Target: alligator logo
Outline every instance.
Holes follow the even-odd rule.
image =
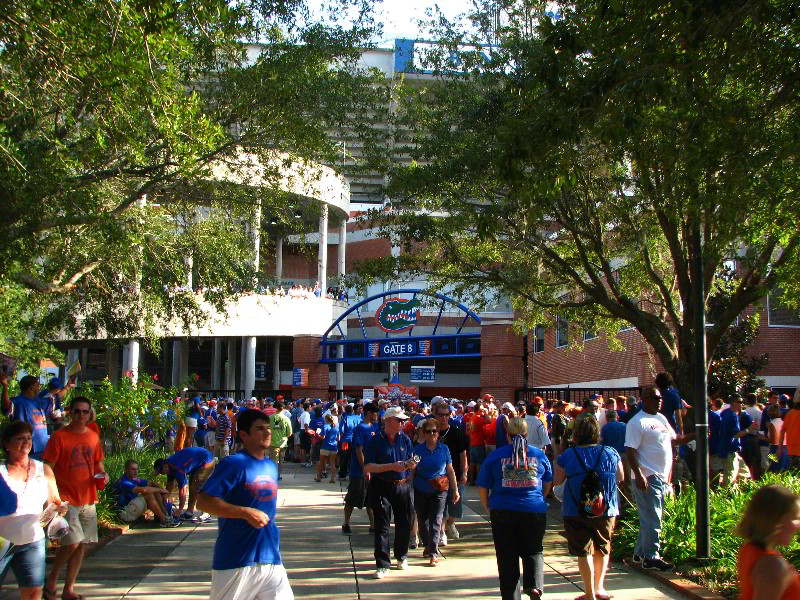
[[[388,333],[399,333],[407,331],[416,325],[419,312],[420,301],[416,299],[411,300],[396,298],[389,298],[376,311],[375,316],[378,326],[384,331]]]

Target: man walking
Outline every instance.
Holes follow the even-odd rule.
[[[97,542],[97,518],[96,513],[97,491],[94,480],[96,474],[102,474],[106,484],[109,480],[104,470],[104,454],[98,435],[87,427],[91,411],[91,400],[78,395],[70,404],[71,420],[69,424],[55,432],[49,441],[42,457],[53,470],[62,501],[69,503],[67,518],[70,527],[69,531],[60,541],[61,545],[57,552],[44,586],[44,597],[55,598],[59,572],[66,563],[67,571],[61,596],[62,600],[74,600],[82,597],[75,592],[74,587],[83,561],[86,542]]]
[[[414,466],[412,441],[401,430],[403,421],[408,418],[399,407],[389,407],[383,415],[384,429],[366,443],[364,451],[364,473],[372,476],[370,484],[370,499],[375,519],[374,552],[377,568],[374,578],[381,579],[387,575],[391,564],[389,552],[389,526],[394,512],[395,526],[394,553],[398,570],[407,570],[407,559],[410,537],[410,523],[412,511],[411,484]]]
[[[440,402],[432,409],[439,431],[439,441],[448,446],[452,460],[452,464],[458,485],[459,497],[458,502],[454,502],[454,490],[448,488],[447,500],[445,508],[446,521],[444,534],[440,541],[440,546],[444,540],[452,539],[459,539],[460,535],[455,525],[456,520],[463,517],[463,500],[468,471],[467,455],[469,447],[469,441],[463,431],[456,426],[450,423],[450,419],[452,410],[450,405],[445,402]]]
[[[737,393],[733,393],[729,399],[730,407],[721,413],[721,421],[717,452],[722,462],[723,471],[722,486],[728,486],[735,483],[742,468],[746,469],[741,453],[742,449],[741,440],[747,434],[751,421],[749,416],[742,412],[742,397]]]
[[[284,406],[282,400],[274,403],[275,413],[268,415],[271,429],[271,444],[268,453],[268,457],[278,466],[278,479],[280,480],[281,463],[284,462],[284,456],[289,437],[292,433],[292,427],[290,419],[283,412]]]
[[[341,528],[344,535],[351,535],[350,519],[354,508],[362,509],[366,506],[369,523],[370,532],[374,534],[374,519],[373,510],[367,503],[369,480],[369,476],[364,474],[364,447],[368,441],[372,439],[380,429],[377,419],[378,409],[374,403],[367,403],[363,409],[363,421],[354,430],[352,435],[349,470],[349,479],[347,491],[344,501],[344,523]]]
[[[648,386],[642,389],[642,409],[627,423],[625,436],[626,458],[635,478],[634,495],[639,517],[640,528],[634,551],[634,562],[642,561],[643,568],[664,571],[670,570],[675,566],[661,559],[659,552],[663,504],[672,462],[672,445],[684,443],[694,438],[695,434],[678,436],[664,415],[660,413],[662,399],[660,390],[654,386]]]
[[[6,385],[2,403],[3,413],[12,419],[28,422],[33,427],[32,440],[32,447],[29,457],[38,460],[42,460],[43,452],[50,438],[47,427],[47,419],[52,415],[55,408],[53,398],[49,395],[40,395],[40,384],[38,378],[27,374],[19,380],[21,394],[9,399]],[[57,396],[67,388],[52,390]],[[61,384],[56,380],[57,385]]]
[[[228,412],[233,410],[234,404],[230,402],[226,404],[222,404],[216,418],[216,426],[215,433],[216,443],[214,449],[214,456],[219,460],[228,456],[230,452],[230,445],[232,441],[232,423],[230,418]]]
[[[203,487],[198,498],[197,507],[218,517],[218,536],[214,548],[210,600],[293,600],[294,596],[280,555],[279,532],[275,522],[278,486],[278,471],[276,466],[267,456],[271,443],[272,430],[267,416],[261,410],[249,409],[239,414],[237,420],[243,451],[223,460]]]

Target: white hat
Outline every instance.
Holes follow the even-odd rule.
[[[187,417],[185,419],[185,423],[186,427],[191,428],[196,428],[197,426],[197,418]]]
[[[502,409],[506,409],[509,410],[516,415],[516,409],[510,402],[506,402],[502,405]]]
[[[401,420],[409,419],[407,415],[403,413],[402,408],[398,407],[389,407],[385,412],[383,417],[384,419],[391,418],[397,418]]]
[[[431,406],[441,402],[446,402],[446,400],[444,397],[437,395],[432,398],[431,402]]]
[[[474,407],[476,404],[476,402],[474,401],[469,401],[467,404],[468,407]]]

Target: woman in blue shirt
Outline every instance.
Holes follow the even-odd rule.
[[[570,554],[578,558],[579,569],[584,585],[585,597],[605,600],[611,597],[603,586],[611,548],[611,537],[619,510],[617,486],[624,480],[621,458],[613,447],[600,445],[600,433],[598,423],[593,414],[585,413],[576,418],[572,439],[576,446],[568,449],[557,458],[557,465],[564,471],[566,478],[564,485],[562,511],[566,536]],[[607,507],[603,514],[590,517],[584,515],[578,504],[581,494],[582,483],[588,470],[593,470],[598,476],[603,488],[603,494]]]
[[[513,417],[504,422],[508,444],[493,451],[484,461],[476,481],[482,505],[489,512],[500,582],[502,600],[510,600],[514,598],[520,574],[520,558],[522,562],[523,591],[533,600],[541,599],[544,576],[543,543],[548,505],[544,499],[549,492],[552,484],[552,470],[549,460],[541,450],[527,443],[527,424],[524,419]]]
[[[459,501],[458,487],[448,446],[438,441],[438,426],[435,419],[422,420],[422,432],[425,440],[414,447],[414,459],[420,458],[414,473],[414,504],[420,536],[425,549],[423,556],[429,556],[429,566],[436,566],[438,559],[438,550],[444,511],[447,499],[448,489],[453,489],[454,503]]]
[[[326,462],[329,464],[331,477],[330,482],[335,484],[336,478],[336,467],[335,463],[338,450],[338,442],[340,434],[337,419],[333,414],[327,414],[324,418],[324,425],[321,433],[322,441],[320,449],[320,456],[317,468],[317,474],[315,481],[321,481],[325,467]]]

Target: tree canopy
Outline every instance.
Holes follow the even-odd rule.
[[[553,323],[558,314],[576,328],[605,332],[613,345],[621,326],[630,324],[642,334],[688,398],[692,395],[693,294],[702,289],[705,306],[717,292],[723,266],[735,260],[734,282],[726,281],[725,307],[716,306],[713,323],[707,327],[707,361],[736,317],[778,285],[784,290],[784,301],[797,304],[800,252],[797,152],[800,138],[797,65],[800,52],[796,6],[787,0],[752,0],[730,3],[648,0],[580,0],[562,5],[558,14],[545,13],[544,3],[522,0],[477,6],[469,32],[460,32],[445,22],[446,41],[426,58],[435,75],[424,86],[415,81],[399,88],[397,132],[410,160],[391,172],[391,211],[377,216],[385,234],[403,249],[397,256],[361,264],[365,277],[423,274],[468,296],[482,296],[488,288],[511,296],[523,324]],[[694,273],[691,259],[701,252],[704,273]],[[699,227],[701,246],[694,245],[691,233]]]
[[[203,297],[218,307],[237,293],[252,287],[258,265],[252,264],[253,240],[243,223],[257,220],[290,230],[299,220],[291,218],[298,199],[249,184],[240,156],[248,154],[267,164],[277,150],[292,158],[334,163],[339,154],[327,133],[334,128],[346,129],[343,135],[360,136],[370,130],[363,118],[384,100],[373,73],[356,68],[356,61],[371,32],[368,0],[342,0],[329,6],[356,15],[349,28],[313,22],[303,0],[248,0],[232,3],[222,0],[87,0],[83,2],[16,0],[0,6],[0,199],[4,216],[0,247],[0,282],[3,294],[24,299],[19,319],[43,336],[62,329],[91,337],[101,332],[111,337],[152,336],[156,325],[178,317],[187,322],[202,318],[198,300]],[[220,164],[240,176],[237,185],[216,181],[211,170]],[[200,295],[185,290],[190,271]],[[268,182],[277,177],[278,167],[263,173]]]

